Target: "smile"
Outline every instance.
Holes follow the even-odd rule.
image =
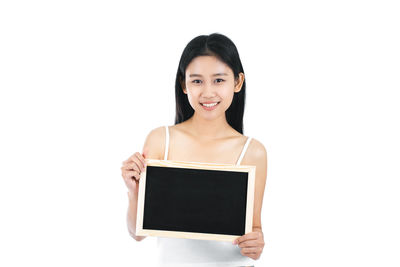
[[[221,102],[214,102],[216,103],[207,104],[199,103],[202,105],[208,107],[212,107],[220,103]]]
[[[200,103],[200,106],[201,104],[203,108],[208,111],[214,110],[218,105],[220,102],[216,102],[214,103],[206,104]]]

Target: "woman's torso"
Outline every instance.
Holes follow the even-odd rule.
[[[209,141],[205,138],[200,138],[189,134],[182,125],[165,126],[165,138],[163,156],[163,160],[175,160],[200,162],[235,164],[240,165],[251,142],[251,138],[244,136],[239,133],[213,141]],[[249,266],[254,265],[254,260],[241,254],[238,246],[226,241],[202,240],[179,238],[157,237],[158,258],[159,266],[230,266]]]

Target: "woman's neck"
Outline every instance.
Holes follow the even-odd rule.
[[[196,115],[196,112],[191,118],[187,120],[187,124],[190,128],[194,136],[199,138],[206,139],[214,139],[223,138],[227,136],[231,131],[231,127],[226,120],[225,114],[217,118],[212,120],[208,120]]]

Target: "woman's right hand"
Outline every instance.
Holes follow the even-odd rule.
[[[122,176],[127,187],[130,193],[137,197],[138,193],[140,174],[142,172],[145,170],[145,158],[138,152],[136,152],[130,157],[121,164],[123,164],[121,168],[122,172]]]

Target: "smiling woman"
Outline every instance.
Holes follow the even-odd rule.
[[[206,119],[210,120],[216,118],[225,121],[225,111],[231,106],[234,95],[234,93],[238,93],[242,88],[244,80],[244,76],[243,72],[238,73],[236,80],[232,69],[224,61],[220,60],[218,55],[214,55],[213,53],[209,53],[209,55],[203,55],[195,57],[186,68],[185,76],[189,78],[182,85],[182,90],[184,94],[187,94],[187,98],[191,106],[195,110],[194,115],[197,116],[196,111],[207,111],[204,115]],[[201,108],[198,107],[200,103]]]
[[[133,188],[130,197],[128,212],[128,227],[133,238],[138,241],[144,240],[145,236],[135,236],[138,182],[130,184],[129,175],[135,175],[135,180],[140,179],[139,170],[133,171],[128,168],[142,166],[145,158],[195,162],[231,164],[256,166],[252,231],[237,238],[235,242],[203,240],[180,238],[157,237],[158,258],[159,266],[254,266],[254,261],[260,258],[264,246],[264,242],[261,224],[261,208],[266,180],[267,164],[267,155],[264,145],[256,139],[243,135],[243,118],[245,102],[245,91],[246,87],[244,71],[235,45],[229,38],[221,34],[215,33],[196,37],[188,43],[183,52],[179,63],[175,86],[176,111],[175,125],[153,129],[147,136],[143,149],[143,154],[138,153],[132,159],[136,164],[128,162],[123,169],[123,173],[129,188]]]

